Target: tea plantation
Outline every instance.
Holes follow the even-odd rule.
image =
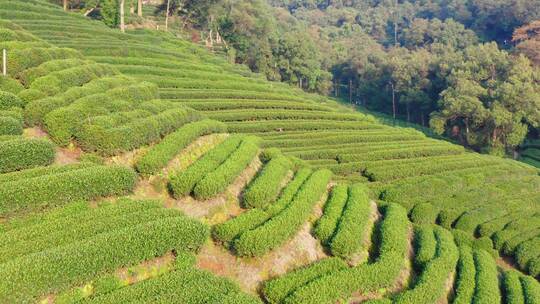
[[[8,50],[8,76],[0,80],[0,303],[474,303],[540,303],[540,170],[521,162],[473,153],[457,145],[430,138],[416,130],[387,126],[371,116],[353,110],[325,97],[309,94],[281,83],[270,82],[240,66],[232,65],[199,46],[163,32],[136,29],[123,33],[42,0],[0,0],[0,48]],[[260,268],[251,286],[222,269],[240,265]],[[304,252],[308,258],[289,259],[286,265],[270,265],[293,251]],[[538,146],[531,142],[521,156],[536,164]]]

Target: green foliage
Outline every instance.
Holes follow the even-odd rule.
[[[55,155],[55,148],[49,141],[38,139],[17,139],[8,141],[0,142],[0,173],[4,173],[14,171],[40,166],[45,166],[50,164],[54,161]]]
[[[415,256],[414,262],[417,267],[421,269],[422,268],[435,257],[436,253],[437,241],[434,234],[433,227],[429,225],[424,225],[420,226],[415,226],[415,236],[414,240]]]
[[[303,168],[297,171],[292,181],[288,183],[281,193],[279,199],[273,204],[264,209],[252,209],[247,211],[232,219],[220,224],[214,226],[213,235],[216,240],[224,242],[230,242],[243,233],[256,228],[264,223],[274,215],[276,215],[288,206],[300,188],[312,173],[312,170],[307,168]]]
[[[266,300],[270,303],[282,303],[285,298],[293,291],[297,288],[325,275],[330,275],[335,272],[346,269],[347,265],[341,258],[326,258],[290,272],[280,277],[275,278],[264,283],[262,292]]]
[[[148,221],[132,222],[130,226],[125,226],[62,246],[52,248],[16,259],[10,260],[0,266],[0,273],[8,280],[3,280],[0,284],[0,298],[6,302],[23,302],[35,300],[39,296],[86,281],[101,273],[114,271],[119,267],[136,263],[164,254],[172,250],[198,250],[209,236],[207,227],[192,219],[186,217],[177,212],[176,216],[161,218],[157,217]],[[41,225],[48,225],[47,221]]]
[[[491,303],[499,303],[501,300],[501,296],[499,287],[497,267],[494,259],[489,253],[483,250],[476,250],[474,253],[474,259],[477,273],[476,278],[476,287],[472,303],[476,304]]]
[[[347,201],[343,209],[343,212],[338,223],[334,234],[330,242],[329,246],[333,255],[344,258],[351,258],[362,250],[368,250],[363,245],[367,236],[366,231],[371,211],[370,199],[368,195],[368,190],[366,186],[362,184],[356,184],[349,187]]]
[[[412,222],[416,224],[435,224],[440,210],[436,207],[429,203],[422,203],[416,205],[412,210],[410,216]]]
[[[85,199],[93,199],[106,196],[123,194],[133,189],[136,181],[136,174],[129,168],[118,166],[93,166],[88,168],[84,168],[62,172],[57,172],[58,170],[51,174],[45,171],[42,174],[32,178],[20,178],[24,174],[23,170],[17,179],[7,178],[0,184],[0,212],[3,214],[25,209],[34,209],[45,206],[56,205],[62,205],[76,200]],[[44,170],[36,169],[41,172]]]
[[[471,303],[475,291],[476,281],[476,268],[471,247],[467,246],[459,246],[460,255],[459,260],[457,265],[456,294],[454,301],[455,304],[466,304]]]
[[[228,158],[230,154],[234,152],[241,142],[242,138],[237,136],[233,136],[228,138],[222,143],[204,155],[185,170],[176,172],[170,175],[169,186],[175,198],[179,198],[183,196],[188,195],[192,192],[195,186],[209,173],[213,171],[217,168]]]
[[[528,276],[523,276],[520,278],[523,290],[525,301],[525,303],[538,303],[540,300],[540,285],[536,279],[532,277]]]
[[[510,270],[505,272],[504,273],[502,283],[502,288],[504,292],[504,301],[509,304],[526,303],[525,301],[523,292],[520,280],[521,275],[518,271]]]
[[[328,245],[334,235],[348,198],[348,186],[346,185],[339,184],[333,187],[330,195],[324,207],[323,214],[319,220],[317,221],[313,230],[314,235],[325,245]]]
[[[100,0],[100,13],[103,19],[103,22],[110,27],[115,27],[119,25],[120,19],[119,4],[119,0]]]
[[[197,183],[193,189],[193,194],[196,199],[209,199],[224,191],[234,180],[251,162],[258,152],[259,148],[257,144],[259,138],[253,137],[245,137],[239,145],[237,149],[230,154],[227,159],[214,170],[208,173]]]
[[[22,135],[23,133],[23,126],[22,121],[19,120],[12,117],[0,116],[0,135]]]
[[[291,201],[287,208],[260,226],[253,230],[247,231],[234,241],[234,248],[237,254],[241,256],[261,256],[282,244],[301,228],[312,212],[313,207],[326,190],[326,186],[330,179],[332,174],[326,170],[320,170],[313,173],[307,181],[302,186]]]
[[[200,136],[207,135],[213,133],[226,133],[226,127],[223,123],[211,120],[202,120],[195,122],[186,124],[174,132],[168,135],[160,142],[149,149],[142,157],[138,159],[135,165],[136,171],[146,174],[154,174],[167,165],[168,162],[183,149]]]
[[[0,110],[9,110],[15,107],[21,108],[24,107],[24,102],[18,97],[14,94],[9,92],[1,91],[0,92]]]
[[[389,204],[386,208],[385,217],[380,226],[380,244],[378,250],[379,254],[375,262],[371,264],[365,264],[335,272],[312,281],[298,288],[285,299],[284,303],[335,303],[337,300],[349,297],[354,292],[360,292],[365,293],[382,289],[392,285],[403,267],[408,246],[406,237],[408,229],[408,221],[405,209],[395,204]]]
[[[245,206],[252,208],[261,208],[265,207],[274,201],[279,195],[284,178],[292,168],[292,163],[284,156],[280,154],[271,157],[271,159],[266,163],[261,171],[258,175],[248,186],[243,195],[243,202]]]

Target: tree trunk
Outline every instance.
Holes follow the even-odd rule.
[[[130,15],[133,15],[135,12],[135,8],[132,3],[131,5],[130,3]]]
[[[120,27],[122,32],[125,33],[125,22],[124,18],[125,12],[124,13],[125,5],[125,0],[121,0],[120,5]]]
[[[68,9],[68,0],[63,0],[63,7],[64,11],[67,11]]]
[[[406,104],[407,118],[407,122],[410,122],[410,105],[408,101]]]
[[[352,103],[352,81],[350,78],[349,83],[349,103]]]
[[[170,0],[168,0],[167,3],[166,17],[165,24],[165,31],[168,31],[168,24],[170,9]]]
[[[137,10],[138,16],[142,17],[143,16],[143,12],[142,10],[143,4],[142,0],[138,0],[138,5]]]
[[[390,82],[392,93],[392,101],[393,117],[395,123],[396,117],[396,103],[395,88],[393,83],[391,82]]]
[[[420,114],[421,118],[421,122],[422,126],[426,127],[425,126],[425,120],[423,111],[421,111]]]

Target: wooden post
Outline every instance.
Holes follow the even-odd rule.
[[[142,0],[138,0],[138,6],[137,10],[138,16],[142,17],[143,15],[143,10],[142,12],[143,7],[142,9],[143,5]]]
[[[165,24],[165,31],[168,31],[168,21],[169,17],[170,5],[170,0],[168,0],[167,3],[166,17]]]
[[[125,13],[124,8],[125,10],[125,0],[121,0],[120,5],[120,26],[122,33],[125,33],[125,22],[124,17]]]
[[[7,76],[7,50],[5,49],[3,49],[3,76]]]

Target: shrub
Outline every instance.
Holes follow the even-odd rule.
[[[311,174],[311,169],[303,168],[298,171],[291,182],[285,187],[277,201],[265,209],[252,209],[247,211],[232,219],[220,224],[214,226],[213,235],[215,239],[224,242],[230,242],[232,241],[243,232],[253,229],[261,225],[274,215],[277,214],[287,206],[302,185]]]
[[[448,279],[455,268],[459,255],[458,250],[453,241],[452,234],[448,231],[438,227],[434,230],[437,241],[437,251],[434,259],[427,263],[420,276],[416,281],[413,288],[406,291],[396,296],[394,303],[405,304],[413,303],[417,304],[426,304],[435,303],[444,296],[445,290],[445,284]]]
[[[231,136],[215,148],[209,151],[185,170],[173,173],[170,176],[169,186],[174,197],[177,198],[190,194],[195,186],[201,179],[205,177],[207,173],[211,172],[221,165],[238,146],[242,140],[242,138],[238,136]]]
[[[433,227],[428,225],[424,225],[420,226],[415,226],[415,237],[414,241],[415,247],[415,264],[419,269],[423,268],[426,264],[434,258],[436,253],[437,241],[434,234]]]
[[[322,216],[316,223],[314,230],[314,234],[323,244],[327,245],[333,236],[346,203],[347,203],[348,191],[348,186],[339,184],[333,187],[330,197],[324,207],[324,211]]]
[[[287,297],[284,302],[289,304],[296,303],[335,303],[337,300],[349,297],[354,292],[366,293],[379,290],[393,285],[400,272],[405,265],[405,258],[408,250],[407,233],[409,224],[407,216],[406,210],[397,204],[390,204],[386,207],[385,216],[380,228],[380,238],[379,255],[374,264],[364,264],[351,268],[335,272],[314,280],[298,288]]]
[[[22,135],[23,133],[23,125],[21,121],[11,117],[0,117],[0,135]]]
[[[45,166],[50,164],[54,161],[55,155],[55,148],[49,141],[38,139],[19,139],[10,141],[0,142],[0,173],[4,173],[14,171],[40,166]]]
[[[460,255],[457,267],[456,289],[456,295],[454,301],[455,304],[470,304],[472,300],[475,290],[475,284],[476,274],[475,263],[473,257],[473,253],[472,249],[468,246],[459,246]]]
[[[532,277],[528,276],[523,276],[520,278],[523,290],[524,297],[525,299],[525,303],[539,303],[540,301],[540,285],[536,279]]]
[[[524,298],[524,294],[522,288],[520,280],[521,275],[519,272],[512,270],[503,272],[502,287],[505,297],[505,303],[510,304],[516,304],[527,303]]]
[[[15,94],[3,91],[0,91],[0,110],[9,110],[14,107],[22,108],[25,104],[20,98],[15,95]]]
[[[382,160],[401,159],[430,156],[449,155],[460,154],[464,152],[464,148],[461,146],[456,146],[448,145],[439,147],[435,146],[408,148],[384,151],[376,151],[359,154],[339,154],[338,159],[339,163],[345,162],[368,161]]]
[[[261,256],[282,244],[296,233],[306,221],[313,210],[315,204],[326,190],[326,187],[331,177],[331,172],[324,170],[319,170],[312,174],[308,180],[304,183],[287,208],[260,226],[253,230],[245,231],[234,243],[234,248],[239,256]]]
[[[415,205],[411,212],[410,217],[412,222],[418,224],[435,224],[440,210],[436,207],[429,203],[422,203]]]
[[[259,122],[252,122],[248,121],[244,122],[231,122],[227,123],[228,129],[230,132],[241,133],[264,132],[300,130],[329,130],[333,129],[354,130],[362,130],[376,128],[382,128],[372,123],[351,121],[349,122],[329,121],[323,120],[301,120],[297,121],[291,120],[273,120],[271,121],[267,121],[263,124]]]
[[[366,237],[366,231],[371,211],[369,197],[367,193],[367,188],[362,184],[356,184],[349,187],[348,198],[341,217],[337,226],[336,231],[330,242],[330,248],[333,255],[344,258],[351,258],[355,254],[366,248],[362,248]]]
[[[163,136],[173,132],[186,123],[194,121],[200,118],[199,114],[190,109],[184,109],[179,108],[164,111],[158,114],[147,117],[136,119],[126,124],[117,127],[109,128],[96,124],[83,126],[83,130],[78,133],[78,140],[85,151],[94,151],[102,155],[113,155],[118,153],[135,149],[158,140]]]
[[[347,264],[342,259],[336,258],[327,258],[313,263],[307,266],[297,269],[282,276],[271,280],[264,283],[262,291],[264,297],[268,302],[273,304],[282,303],[285,298],[293,291],[297,288],[310,282],[318,278],[347,268]]]
[[[7,180],[0,184],[0,213],[3,214],[27,208],[33,209],[37,207],[52,205],[60,205],[69,202],[82,199],[93,199],[105,196],[122,194],[133,189],[136,181],[136,174],[129,168],[118,166],[91,166],[91,167],[48,175],[44,175],[26,179],[17,179],[13,181]]]
[[[529,270],[528,267],[529,262],[538,256],[538,252],[540,252],[540,236],[536,236],[536,237],[524,242],[517,246],[515,252],[515,256],[517,263],[521,269],[525,270]]]
[[[0,299],[4,302],[26,302],[35,301],[37,296],[56,290],[68,287],[76,283],[90,279],[100,273],[115,270],[120,267],[162,255],[172,250],[196,250],[202,246],[208,235],[208,229],[195,220],[182,216],[160,219],[126,228],[100,234],[94,237],[70,244],[9,261],[0,265],[0,272],[5,279],[0,282]]]
[[[500,303],[501,297],[499,287],[497,266],[492,256],[487,252],[483,250],[476,250],[474,253],[474,259],[477,272],[476,277],[476,286],[472,304],[484,304]]]
[[[252,109],[239,109],[241,110],[225,111],[219,111],[205,112],[210,118],[222,121],[243,121],[266,120],[278,120],[282,119],[287,120],[298,120],[311,119],[347,121],[362,121],[366,118],[364,115],[357,113],[344,113],[325,111],[295,110],[291,109],[282,110]]]
[[[154,174],[167,165],[170,160],[195,139],[201,136],[213,133],[226,133],[226,127],[223,123],[211,120],[204,120],[191,123],[185,125],[174,132],[168,135],[159,143],[153,146],[136,162],[135,167],[139,172],[147,174]]]
[[[258,139],[254,137],[245,137],[236,150],[231,153],[226,160],[213,171],[206,174],[196,185],[193,190],[194,197],[198,199],[209,199],[224,191],[234,180],[250,163],[256,155],[259,149],[257,144]]]
[[[263,168],[259,174],[248,186],[243,195],[243,202],[246,207],[257,208],[265,207],[275,200],[279,194],[283,180],[292,168],[291,162],[285,157],[281,155],[273,156]]]

